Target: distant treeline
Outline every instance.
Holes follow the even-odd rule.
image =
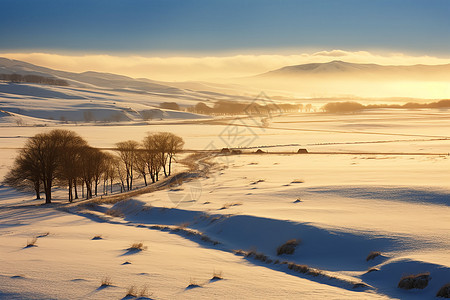
[[[26,83],[32,83],[43,84],[52,85],[63,86],[67,86],[69,85],[67,81],[60,79],[50,77],[46,77],[37,75],[30,75],[10,74],[0,74],[0,80],[12,82],[17,83],[25,82]]]
[[[364,105],[360,103],[351,101],[345,102],[334,102],[328,103],[322,107],[322,110],[329,113],[350,113],[368,109],[392,108],[397,109],[405,109],[428,108],[450,108],[450,99],[446,99],[435,102],[427,103],[420,103],[410,102],[402,105],[396,104],[374,104]]]
[[[187,111],[196,113],[212,115],[229,115],[250,114],[254,115],[263,114],[273,113],[290,112],[297,112],[302,109],[303,105],[301,104],[259,104],[254,102],[252,103],[244,103],[231,101],[221,100],[216,102],[215,102],[213,106],[211,107],[202,102],[197,103],[195,106],[188,107]]]

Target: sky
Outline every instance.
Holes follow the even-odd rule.
[[[167,79],[166,73],[176,73],[175,59],[181,65],[183,70],[200,72],[199,63],[206,70],[211,69],[205,76],[218,76],[212,69],[221,67],[237,70],[223,73],[227,76],[237,76],[281,66],[280,62],[293,64],[323,60],[313,54],[324,52],[330,53],[337,50],[349,53],[368,52],[374,56],[418,58],[420,64],[426,56],[433,63],[450,58],[450,1],[442,0],[236,0],[0,0],[0,56],[25,60],[32,63],[48,63],[47,67],[64,66],[63,58],[68,71],[77,71],[96,68],[107,72],[107,64],[112,65],[111,72],[122,66],[125,73],[135,77],[153,75],[164,65],[159,79]],[[251,68],[246,72],[239,71],[252,59],[255,66],[262,64],[262,68]],[[277,56],[280,63],[263,63],[267,56]],[[197,68],[188,68],[194,60]],[[394,59],[383,63],[396,63]],[[246,58],[242,62],[235,57]],[[303,59],[292,59],[303,55]],[[399,60],[397,64],[407,63]]]

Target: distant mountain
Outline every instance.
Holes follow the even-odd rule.
[[[402,66],[370,64],[364,64],[352,63],[337,60],[325,63],[314,63],[288,66],[252,77],[255,78],[273,78],[288,77],[292,78],[306,76],[337,76],[358,78],[365,77],[378,77],[382,79],[402,78],[406,79],[435,80],[450,79],[450,64],[438,65],[416,65]]]

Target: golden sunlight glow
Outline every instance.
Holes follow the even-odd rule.
[[[306,53],[301,54],[283,55],[279,54],[257,55],[207,56],[201,57],[187,56],[165,57],[137,56],[133,55],[127,56],[99,55],[71,55],[40,53],[0,53],[1,57],[25,61],[30,63],[55,69],[73,72],[98,71],[119,74],[137,78],[146,78],[164,81],[178,81],[209,80],[217,78],[227,78],[251,76],[286,66],[310,63],[318,63],[339,60],[356,63],[372,63],[384,65],[442,64],[450,64],[450,58],[442,58],[427,56],[412,56],[399,53],[383,54],[375,54],[365,51],[354,51],[334,50],[330,51],[322,51],[310,54]]]

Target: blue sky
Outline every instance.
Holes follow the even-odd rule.
[[[312,0],[308,1],[278,0],[124,0],[0,0],[0,51],[25,51],[108,53],[233,53],[290,49],[313,49],[384,50],[441,56],[450,54],[450,0]]]

